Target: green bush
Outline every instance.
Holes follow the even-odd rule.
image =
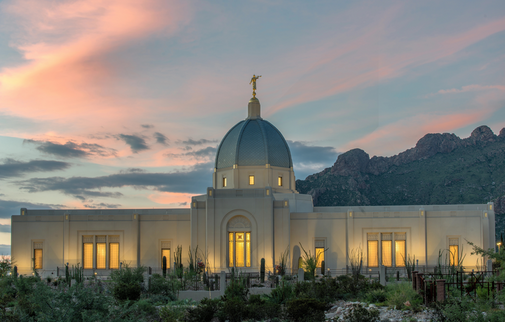
[[[276,301],[272,301],[269,297],[265,297],[266,300],[259,295],[251,295],[248,302],[247,309],[247,318],[255,321],[276,318],[280,317],[282,314],[281,305]]]
[[[366,301],[369,303],[382,303],[386,301],[387,299],[387,292],[382,289],[375,289],[377,290],[372,290],[367,293],[365,297]]]
[[[414,311],[420,311],[423,300],[421,296],[413,289],[411,283],[407,282],[402,282],[398,283],[391,283],[386,286],[387,299],[387,303],[391,308],[396,307],[396,309],[406,309]],[[410,306],[406,306],[407,300],[410,304]]]
[[[160,309],[160,317],[163,322],[173,322],[182,321],[186,316],[186,308],[183,307],[179,305],[170,306],[172,305],[168,305],[163,307]],[[199,320],[195,320],[193,321],[197,321]]]
[[[294,290],[292,284],[287,282],[281,282],[278,287],[272,290],[270,294],[265,296],[269,302],[280,304],[284,304],[294,296]],[[251,304],[251,297],[249,301]],[[253,297],[253,295],[250,296]]]
[[[218,311],[222,303],[219,299],[212,299],[204,298],[199,304],[196,308],[188,309],[188,314],[185,321],[192,322],[210,322],[214,317]]]
[[[180,283],[177,279],[167,279],[159,274],[152,274],[149,289],[149,293],[155,295],[162,295],[170,299],[170,301],[175,301],[177,298],[176,293],[179,289]]]
[[[242,321],[246,319],[248,315],[248,309],[245,301],[241,298],[236,296],[237,297],[226,298],[223,302],[222,306],[216,314],[220,322],[221,321],[238,322]]]
[[[344,321],[351,322],[374,322],[381,321],[379,317],[380,313],[377,309],[373,308],[368,309],[358,304],[353,304],[349,311],[344,315]]]
[[[126,263],[120,270],[114,270],[111,274],[111,281],[112,293],[116,299],[121,300],[131,300],[135,301],[139,299],[142,291],[143,275],[147,268],[140,266],[142,267],[133,268],[129,267]]]
[[[325,316],[324,312],[328,306],[323,302],[313,298],[297,298],[289,301],[286,305],[286,313],[287,317],[290,321],[301,322],[308,322],[325,321]]]

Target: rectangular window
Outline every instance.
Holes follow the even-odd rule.
[[[96,246],[96,268],[99,269],[106,269],[106,243],[97,243]]]
[[[392,234],[390,233],[384,233],[382,234],[381,235],[381,245],[382,265],[389,267],[393,266],[392,265]]]
[[[255,180],[254,175],[249,175],[249,185],[253,185],[255,184]]]
[[[225,177],[221,178],[223,179],[222,183],[223,187],[226,187],[227,185],[227,178]]]
[[[395,240],[395,257],[396,267],[405,267],[405,261],[406,253],[405,240]]]
[[[109,243],[109,269],[119,269],[119,243]]]
[[[251,267],[251,248],[250,233],[246,233],[246,267]]]
[[[367,255],[368,266],[371,267],[378,267],[378,261],[379,263],[378,256],[378,241],[376,240],[368,240]]]
[[[236,240],[236,267],[244,267],[244,241],[244,233],[237,233],[235,234]]]
[[[41,249],[34,249],[34,269],[42,269],[43,267],[43,250]]]
[[[229,266],[232,267],[234,266],[234,235],[233,233],[229,233]]]
[[[162,249],[161,252],[161,263],[163,266],[163,257],[166,257],[167,263],[167,269],[171,268],[170,267],[170,263],[171,259],[170,254],[170,249]]]
[[[282,186],[283,184],[282,180],[282,176],[279,176],[278,179],[278,186]]]
[[[315,252],[316,257],[317,261],[317,267],[320,268],[321,266],[322,261],[324,261],[325,260],[324,247],[316,247]]]
[[[459,239],[457,238],[449,238],[449,262],[450,266],[454,266],[459,264]]]
[[[84,243],[83,246],[83,268],[86,269],[93,269],[93,243]]]

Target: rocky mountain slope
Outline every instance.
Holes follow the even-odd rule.
[[[388,157],[371,157],[362,149],[354,149],[340,155],[333,166],[310,176],[303,180],[296,180],[297,191],[313,195],[315,206],[372,205],[454,204],[472,204],[494,202],[497,215],[497,230],[503,231],[505,223],[505,128],[496,136],[488,126],[480,126],[473,131],[469,138],[462,139],[453,134],[427,134],[417,142],[416,146],[394,156]]]

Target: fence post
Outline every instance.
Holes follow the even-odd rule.
[[[423,286],[421,282],[422,282],[422,279],[424,274],[422,273],[417,273],[417,277],[416,288],[417,286],[416,290],[418,291],[422,291],[424,287]]]
[[[412,283],[413,289],[417,291],[417,275],[418,271],[413,271],[412,274]]]
[[[298,280],[299,282],[304,281],[304,272],[303,268],[299,268],[298,271]]]
[[[445,299],[445,280],[443,279],[438,279],[437,281],[436,279],[437,285],[437,289],[436,300],[439,302],[443,302]]]
[[[386,267],[384,265],[380,265],[380,284],[384,286],[386,286]]]
[[[220,276],[220,295],[224,296],[223,295],[225,294],[226,284],[226,275],[225,271],[221,271]]]

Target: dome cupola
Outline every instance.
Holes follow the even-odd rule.
[[[253,90],[253,96],[248,103],[248,118],[239,122],[228,131],[222,140],[217,150],[214,175],[214,188],[232,188],[236,189],[253,188],[263,188],[270,185],[275,190],[287,192],[287,190],[294,192],[294,179],[292,159],[288,144],[279,130],[269,122],[261,118],[259,101],[255,96],[255,84]],[[259,77],[253,76],[254,82]]]

